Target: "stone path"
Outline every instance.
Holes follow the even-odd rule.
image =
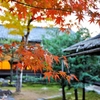
[[[39,98],[36,100],[46,100],[58,97],[61,97],[63,95],[61,94],[57,95],[56,95],[44,98]],[[65,93],[68,95],[71,95],[70,91],[69,93]]]
[[[98,93],[99,95],[100,93],[100,86],[92,85],[85,87],[86,91],[94,91]]]
[[[6,96],[4,97],[0,96],[0,100],[16,100],[14,98],[10,96]]]
[[[99,95],[100,93],[100,86],[92,85],[85,87],[86,91],[94,91],[98,93]],[[58,95],[56,95],[44,98],[39,98],[36,100],[46,100],[51,99],[56,97],[60,97],[62,95],[60,94]],[[71,95],[71,93],[66,93],[67,95]]]

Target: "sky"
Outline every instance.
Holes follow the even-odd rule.
[[[79,28],[85,28],[89,29],[90,34],[92,37],[95,36],[100,33],[100,26],[96,24],[92,23],[90,24],[88,21],[89,17],[85,16],[85,19],[82,21],[81,22],[79,26],[81,27]],[[42,27],[46,27],[50,25],[51,26],[55,23],[51,22],[48,22],[42,21],[41,23],[37,22],[33,22],[33,25],[36,26]],[[77,18],[73,15],[66,18],[66,23],[70,20],[72,20],[72,23],[77,22],[76,19]],[[79,30],[77,29],[75,25],[73,28],[72,26],[72,30],[75,32]]]

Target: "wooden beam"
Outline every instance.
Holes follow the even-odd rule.
[[[100,52],[100,48],[95,48],[93,49],[84,51],[78,52],[77,52],[70,54],[69,54],[65,56],[70,57],[78,55],[88,55],[86,54],[91,55],[93,55],[91,54],[96,55],[98,55],[96,54]],[[99,55],[100,55],[100,54],[99,53]]]

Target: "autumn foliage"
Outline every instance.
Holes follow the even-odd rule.
[[[68,76],[66,72],[60,71],[56,72],[58,71],[54,71],[52,65],[54,61],[57,63],[59,63],[59,57],[51,54],[47,51],[42,49],[43,48],[39,45],[38,44],[34,45],[29,45],[31,44],[26,45],[26,44],[21,42],[17,43],[13,42],[15,43],[9,44],[11,45],[5,44],[3,48],[1,46],[0,52],[1,58],[3,58],[7,55],[10,56],[8,60],[15,62],[16,62],[18,63],[13,65],[13,69],[28,70],[26,69],[34,71],[34,73],[38,72],[38,71],[44,74],[44,78],[48,77],[49,82],[51,77],[55,79],[56,80],[60,79],[62,77],[66,79],[70,82],[70,81],[72,77],[75,78],[76,78],[73,74],[73,76]],[[67,78],[69,77],[69,79]],[[6,55],[5,54],[6,52]]]
[[[24,36],[25,35],[24,32],[27,31],[27,35],[28,37],[31,28],[32,28],[30,24],[31,22],[52,21],[54,26],[57,25],[61,28],[60,29],[64,31],[66,27],[70,28],[74,25],[77,25],[76,21],[73,25],[71,22],[71,20],[68,22],[66,22],[66,18],[72,15],[73,13],[76,17],[76,20],[80,23],[86,17],[84,16],[89,16],[89,17],[88,21],[91,23],[95,23],[99,25],[100,27],[100,9],[98,6],[100,3],[98,0],[0,0],[0,11],[4,13],[0,17],[0,19],[3,25],[7,28],[11,29],[11,34],[15,34]],[[69,81],[73,78],[78,79],[73,75],[66,75],[68,74],[62,71],[57,71],[59,72],[54,71],[52,65],[53,61],[56,61],[54,62],[59,63],[59,57],[55,56],[51,54],[47,51],[43,50],[41,46],[37,45],[36,46],[28,45],[24,46],[23,42],[19,44],[17,44],[17,46],[14,44],[8,45],[4,45],[4,47],[6,50],[7,51],[13,47],[17,48],[16,49],[14,52],[14,56],[15,56],[18,62],[17,64],[18,68],[23,69],[24,69],[27,67],[35,72],[38,71],[42,72],[45,71],[44,76],[46,77],[48,76],[49,81],[51,76],[52,77],[55,79],[55,80],[61,78],[59,77],[63,77]],[[68,66],[68,65],[66,61],[64,59],[64,63],[67,68]],[[3,52],[3,51],[1,48],[0,50],[1,56]]]
[[[76,20],[78,20],[78,22],[82,21],[85,17],[85,16],[89,16],[88,22],[89,21],[91,23],[95,23],[99,25],[100,27],[100,9],[98,5],[100,4],[100,2],[97,0],[0,0],[0,6],[5,8],[4,12],[8,12],[14,16],[18,16],[18,19],[22,20],[23,23],[23,20],[31,19],[31,21],[43,21],[41,20],[48,21],[53,21],[54,23],[54,25],[60,25],[58,26],[62,29],[60,30],[64,30],[64,27],[68,27],[70,28],[74,25],[76,25],[76,21],[74,24],[71,23],[71,19],[70,21],[66,23],[66,18],[72,15],[73,13],[76,17]],[[2,12],[2,7],[1,10]]]

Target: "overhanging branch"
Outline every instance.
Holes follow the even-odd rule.
[[[30,7],[32,7],[37,9],[41,9],[54,10],[63,11],[68,12],[72,12],[72,9],[71,8],[67,9],[54,8],[47,8],[34,6],[26,3],[21,2],[16,0],[12,0],[12,1],[17,3],[23,5]]]

